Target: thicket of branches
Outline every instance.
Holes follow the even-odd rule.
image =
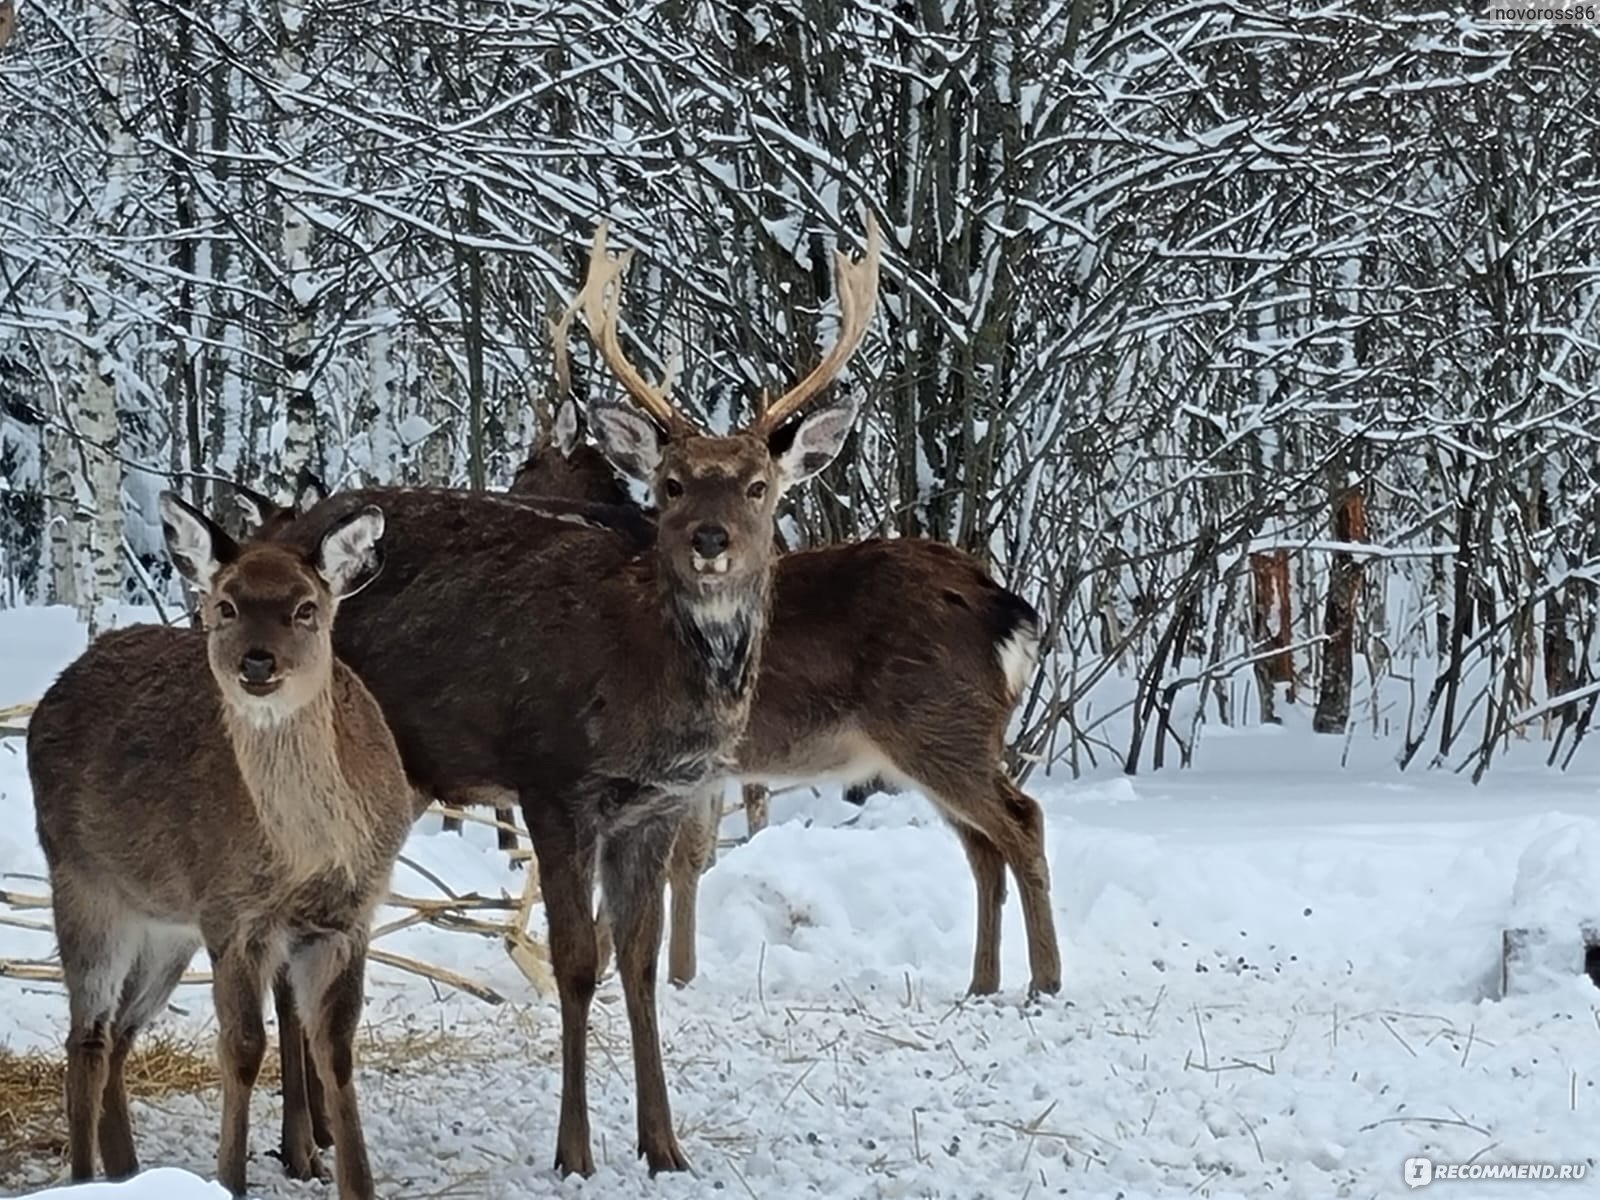
[[[832,333],[830,251],[856,245],[869,207],[889,231],[880,320],[848,383],[865,399],[860,437],[790,514],[799,541],[891,532],[948,539],[981,554],[1047,615],[1051,653],[1023,715],[1023,753],[1080,767],[1109,757],[1135,769],[1189,759],[1203,723],[1278,720],[1285,703],[1304,703],[1322,732],[1370,729],[1413,758],[1483,769],[1510,738],[1546,736],[1564,762],[1588,726],[1599,691],[1595,584],[1600,567],[1597,238],[1600,234],[1600,34],[1584,27],[1510,28],[1354,0],[1287,15],[1214,0],[1176,6],[986,0],[605,3],[600,0],[459,0],[435,11],[307,0],[188,7],[170,0],[32,0],[0,66],[0,573],[7,602],[64,601],[103,622],[109,603],[163,587],[152,494],[176,478],[203,504],[226,504],[217,476],[282,492],[304,465],[338,486],[398,480],[500,487],[530,442],[549,373],[544,321],[573,290],[596,219],[610,217],[614,242],[641,246],[625,303],[631,354],[657,371],[681,354],[679,397],[719,426],[810,367]]]

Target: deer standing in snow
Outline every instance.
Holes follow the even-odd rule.
[[[1008,867],[1019,885],[1027,933],[1033,992],[1055,992],[1060,986],[1060,963],[1039,805],[1014,785],[1001,765],[1007,723],[1037,660],[1038,616],[1027,602],[996,584],[973,558],[943,543],[907,538],[828,546],[782,555],[775,566],[771,623],[747,728],[735,755],[740,780],[833,780],[864,792],[890,782],[923,790],[955,828],[969,859],[978,892],[977,935],[970,991],[991,993],[999,988],[999,941]],[[553,327],[559,396],[552,435],[541,439],[511,485],[514,495],[632,505],[603,454],[583,440],[583,422],[569,391],[564,318]],[[672,894],[668,978],[681,985],[694,976],[697,881],[713,858],[723,796],[720,781],[684,814],[666,871]]]
[[[562,1090],[555,1162],[559,1171],[593,1173],[586,1087],[587,1020],[599,969],[592,908],[596,866],[610,916],[632,1037],[639,1150],[653,1172],[688,1167],[672,1125],[656,1017],[656,959],[661,937],[663,867],[682,810],[710,781],[727,775],[746,722],[769,619],[774,511],[779,496],[832,461],[857,415],[848,401],[807,408],[841,370],[865,335],[876,300],[879,235],[871,223],[862,261],[839,257],[840,337],[814,371],[752,424],[730,436],[711,436],[692,423],[625,359],[617,330],[621,275],[629,258],[607,253],[604,226],[597,232],[581,300],[592,337],[632,401],[594,404],[590,414],[600,443],[615,466],[652,484],[661,511],[647,543],[624,517],[602,506],[541,507],[502,497],[435,489],[372,489],[333,495],[277,535],[304,548],[352,510],[380,501],[388,519],[384,575],[342,617],[334,644],[382,703],[413,784],[435,796],[517,795],[538,862],[562,1018]]]
[[[105,633],[62,673],[38,705],[28,728],[28,757],[41,843],[49,866],[56,926],[70,1010],[65,1092],[72,1178],[93,1177],[96,1151],[108,1176],[124,1177],[138,1170],[122,1071],[137,1034],[163,1008],[197,948],[204,946],[212,960],[222,1091],[218,1177],[236,1196],[245,1193],[249,1097],[264,1055],[263,993],[275,977],[306,1024],[284,1032],[284,1166],[296,1178],[323,1174],[312,1135],[302,1045],[307,1043],[326,1091],[340,1200],[364,1200],[374,1194],[353,1079],[353,1040],[362,1008],[365,955],[372,914],[387,892],[391,869],[413,820],[413,801],[395,744],[375,700],[355,674],[334,656],[331,633],[337,607],[379,573],[384,514],[361,505],[328,526],[307,550],[259,540],[242,546],[175,495],[163,493],[161,507],[166,544],[177,567],[199,590],[205,631],[147,625]]]

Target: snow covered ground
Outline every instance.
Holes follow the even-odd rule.
[[[1600,1126],[1600,992],[1580,976],[1535,978],[1526,992],[1498,998],[1500,932],[1510,924],[1600,914],[1600,778],[1503,762],[1477,790],[1453,774],[1398,771],[1357,741],[1349,770],[1337,769],[1345,746],[1290,727],[1208,737],[1198,769],[1137,778],[1031,779],[1028,789],[1045,803],[1067,981],[1063,996],[1030,1004],[1020,912],[1008,909],[1001,998],[964,1000],[974,926],[970,876],[956,841],[917,796],[875,797],[864,811],[803,792],[777,798],[772,829],[722,855],[702,886],[700,978],[687,990],[663,989],[662,1024],[676,1121],[696,1175],[650,1179],[633,1154],[632,1078],[620,991],[608,980],[595,1010],[590,1092],[599,1174],[560,1182],[550,1173],[559,1082],[556,1005],[535,995],[495,941],[423,928],[383,944],[475,976],[512,998],[496,1009],[378,965],[371,970],[369,1020],[380,1039],[422,1029],[437,1034],[417,1061],[360,1075],[371,1156],[383,1196],[898,1197],[1360,1197],[1406,1195],[1403,1160],[1584,1162],[1591,1183],[1438,1182],[1423,1194],[1478,1198],[1590,1195]],[[198,1095],[135,1106],[143,1161],[190,1172],[78,1197],[207,1197],[215,1150],[217,1098]],[[0,614],[0,705],[35,695],[82,643],[70,620],[37,611]],[[406,855],[459,891],[519,890],[486,828],[447,836],[430,816],[416,828]],[[1,887],[41,890],[22,744],[0,741],[0,857]],[[58,988],[0,979],[0,1045],[57,1046],[66,1015]],[[287,1183],[266,1151],[276,1142],[277,1098],[264,1088],[257,1099],[252,1184],[260,1196],[332,1196],[331,1187]],[[0,926],[0,956],[49,955],[49,935]],[[183,988],[173,1026],[204,1031],[210,1022],[205,991]],[[54,1165],[40,1164],[27,1178],[0,1179],[0,1195],[53,1182]],[[398,890],[426,896],[432,885],[402,865]]]

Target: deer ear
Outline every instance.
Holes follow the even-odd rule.
[[[323,536],[318,548],[316,566],[335,598],[341,600],[357,593],[373,581],[381,571],[384,560],[381,543],[385,526],[384,514],[377,506],[368,505],[340,519]]]
[[[216,574],[221,567],[237,558],[239,551],[237,543],[216,524],[173,492],[164,490],[159,496],[159,503],[163,532],[170,557],[181,574],[188,579],[202,592],[209,592]]]
[[[592,405],[591,424],[600,448],[612,465],[625,474],[643,482],[653,482],[660,463],[665,436],[653,420],[632,406],[610,402],[602,402]]]
[[[280,511],[277,505],[264,495],[234,481],[232,487],[235,500],[245,516],[259,526],[269,521]]]
[[[782,492],[820,472],[837,456],[855,422],[859,407],[851,400],[812,411],[797,423],[792,422],[782,426],[769,437],[768,446],[778,468],[778,488]]]
[[[574,399],[569,396],[561,401],[555,413],[553,429],[553,443],[563,459],[569,459],[581,440],[583,432],[581,415]]]
[[[303,466],[298,473],[296,484],[296,493],[294,503],[294,513],[301,516],[321,501],[327,499],[330,493],[323,479]]]

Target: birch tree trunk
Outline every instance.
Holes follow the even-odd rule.
[[[79,603],[78,563],[75,544],[77,528],[74,517],[79,470],[75,467],[76,448],[63,426],[69,415],[63,410],[54,414],[56,419],[46,430],[44,442],[44,483],[46,503],[50,601],[56,604],[77,607]]]
[[[293,503],[295,482],[303,468],[323,474],[317,451],[316,407],[311,385],[320,287],[312,265],[313,234],[307,214],[293,198],[295,183],[282,164],[305,158],[307,150],[301,104],[295,93],[305,86],[306,14],[298,0],[281,0],[279,7],[279,37],[277,61],[280,166],[274,180],[280,207],[280,248],[283,277],[283,307],[286,317],[279,395],[284,422],[283,440],[273,481],[281,502]]]
[[[98,10],[99,70],[102,88],[94,119],[103,145],[103,184],[95,214],[85,267],[78,283],[85,324],[82,383],[75,423],[84,461],[76,517],[85,572],[78,607],[92,637],[113,622],[115,606],[122,600],[124,527],[118,410],[116,267],[107,250],[108,239],[122,235],[125,188],[135,149],[123,115],[123,98],[130,81],[130,44],[133,30],[123,0],[109,0]]]

